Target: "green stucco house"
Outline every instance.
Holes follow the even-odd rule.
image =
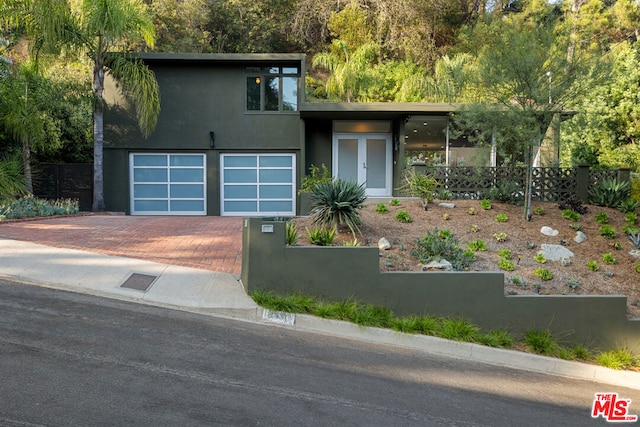
[[[292,216],[300,213],[298,190],[301,179],[312,164],[327,166],[335,177],[365,183],[367,196],[390,197],[395,195],[404,168],[416,160],[429,164],[460,165],[496,165],[495,151],[473,147],[463,138],[455,140],[448,136],[449,116],[457,107],[451,104],[403,103],[309,103],[305,101],[305,54],[180,54],[144,53],[139,56],[156,73],[161,95],[161,111],[155,131],[146,140],[140,133],[133,118],[132,107],[113,80],[105,79],[105,98],[108,104],[105,114],[104,159],[105,196],[106,209],[136,215],[223,215],[273,217]]]

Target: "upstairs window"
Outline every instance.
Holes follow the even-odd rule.
[[[255,111],[290,112],[297,111],[298,107],[298,81],[300,74],[299,67],[273,66],[266,67],[247,67],[245,71],[246,73],[246,110],[251,112]]]

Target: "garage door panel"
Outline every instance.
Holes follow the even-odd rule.
[[[171,169],[171,173],[170,177],[172,182],[194,182],[203,183],[203,169]]]
[[[260,210],[263,212],[287,212],[292,210],[293,208],[292,202],[288,201],[260,201]]]
[[[202,185],[194,184],[170,184],[170,193],[172,198],[204,198],[204,189]]]
[[[287,199],[291,197],[291,186],[285,185],[260,185],[260,197],[263,199]]]
[[[252,199],[257,198],[258,194],[256,185],[224,185],[224,199],[245,199],[250,198]]]
[[[277,216],[295,215],[295,154],[225,154],[221,155],[221,215],[262,216],[270,215]]]
[[[134,192],[137,198],[143,199],[144,198],[167,198],[167,186],[163,184],[134,184]]]
[[[257,180],[257,170],[233,169],[229,169],[224,171],[224,183],[255,183]]]
[[[178,154],[168,153],[138,154],[132,153],[130,157],[131,171],[131,214],[136,215],[206,215],[206,207],[205,156],[201,154]]]
[[[167,159],[166,155],[144,155],[136,154],[133,160],[133,166],[167,166]]]
[[[196,211],[204,211],[204,201],[184,200],[174,200],[176,199],[170,201],[171,211],[189,212]]]
[[[170,158],[170,162],[171,166],[188,166],[203,167],[203,156],[182,155],[172,155]]]
[[[225,201],[225,212],[228,213],[255,212],[258,211],[257,210],[257,201]]]
[[[135,211],[141,212],[148,211],[153,211],[151,212],[160,211],[168,211],[168,200],[135,200],[134,205]]]
[[[138,183],[141,182],[167,182],[168,178],[168,174],[166,169],[144,169],[137,167],[134,170],[134,182]]]

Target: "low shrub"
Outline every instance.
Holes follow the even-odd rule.
[[[486,251],[486,242],[483,240],[479,239],[474,241],[469,242],[467,246],[471,250],[475,252],[482,251]]]
[[[543,253],[539,253],[534,256],[534,259],[537,263],[542,264],[546,263],[546,258],[544,254]]]
[[[395,219],[399,222],[404,223],[409,223],[413,222],[413,220],[409,213],[405,210],[401,210],[396,213]]]
[[[594,272],[599,270],[599,267],[596,261],[594,260],[590,261],[588,261],[587,264],[586,264],[589,269],[589,270],[594,271]]]
[[[513,262],[504,258],[501,258],[498,263],[498,267],[502,270],[507,271],[512,271],[516,268]]]
[[[16,199],[6,199],[0,200],[0,220],[5,219],[19,219],[50,216],[75,214],[79,212],[79,202],[75,199],[66,199],[48,200],[37,198],[31,195]]]
[[[332,246],[334,243],[336,232],[336,228],[328,229],[324,227],[314,227],[312,230],[306,229],[309,237],[309,241],[314,245],[321,246]]]
[[[392,206],[398,206],[400,205],[400,201],[397,199],[392,199],[389,204]]]
[[[390,212],[386,205],[382,203],[377,203],[375,211],[378,213],[380,213],[382,214]]]
[[[507,239],[507,234],[504,232],[497,232],[492,236],[499,242],[505,242]]]
[[[547,281],[552,279],[553,277],[552,273],[547,269],[543,268],[538,268],[534,270],[534,274],[542,280]]]
[[[433,232],[427,232],[424,238],[416,240],[416,248],[412,250],[411,255],[417,258],[422,263],[427,263],[434,260],[438,261],[444,259],[450,262],[454,270],[462,270],[468,267],[473,260],[469,253],[460,248],[458,241],[451,233],[443,237],[436,227]]]
[[[474,207],[470,207],[467,212],[470,215],[477,215],[477,212],[475,208]]]
[[[601,224],[607,224],[609,220],[608,215],[604,212],[599,212],[595,215],[594,219],[596,223]]]
[[[604,225],[599,228],[599,234],[604,237],[608,239],[612,239],[616,237],[616,232],[614,227],[608,225]]]
[[[537,215],[544,215],[544,210],[543,208],[538,206],[533,211],[534,214]]]
[[[614,256],[613,256],[611,252],[606,253],[602,254],[602,260],[604,264],[611,265],[616,264],[616,260]]]
[[[505,259],[510,260],[511,258],[511,250],[507,249],[499,249],[497,252],[500,257]]]
[[[488,210],[492,209],[491,201],[488,199],[483,199],[479,201],[480,207],[484,210]]]
[[[580,214],[584,214],[588,212],[588,207],[583,205],[583,201],[574,194],[576,193],[572,193],[562,201],[558,204],[558,208],[562,210],[571,210],[579,213]]]
[[[524,338],[524,342],[534,353],[546,355],[553,355],[558,351],[559,346],[551,334],[550,330],[546,329],[541,331],[533,329],[525,331]]]
[[[495,221],[501,223],[507,222],[508,221],[508,217],[507,215],[503,213],[500,213],[495,216]]]
[[[625,215],[624,219],[627,224],[631,226],[635,225],[637,221],[638,217],[638,215],[634,212],[627,212]]]
[[[573,222],[577,222],[580,220],[581,216],[579,212],[569,209],[564,209],[561,214],[562,218],[564,218],[569,220]]]
[[[445,221],[450,219],[450,217],[449,213],[443,213],[442,216],[443,220],[445,220]]]
[[[286,234],[285,232],[286,238],[286,245],[292,246],[296,245],[296,244],[298,240],[298,235],[297,228],[295,224],[296,223],[288,222],[286,224]]]
[[[599,364],[608,368],[619,370],[627,369],[634,366],[637,366],[640,362],[628,348],[618,348],[614,350],[602,353],[596,359]]]

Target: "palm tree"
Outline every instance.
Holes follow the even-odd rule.
[[[145,137],[149,135],[156,125],[160,109],[159,89],[154,74],[138,59],[126,52],[127,44],[142,41],[152,48],[154,43],[155,33],[151,17],[144,3],[137,0],[5,0],[0,15],[0,23],[6,26],[23,25],[32,43],[33,50],[36,55],[40,52],[53,53],[62,50],[74,50],[87,56],[92,63],[94,104],[93,108],[94,126],[94,193],[92,210],[104,211],[103,170],[104,104],[103,95],[105,74],[109,73],[119,83],[134,102],[139,128]]]

